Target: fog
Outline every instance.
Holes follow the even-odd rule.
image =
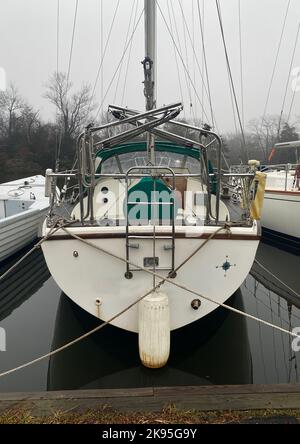
[[[23,96],[35,107],[40,109],[41,116],[46,119],[54,118],[54,108],[43,97],[47,80],[56,69],[67,73],[70,60],[70,78],[77,88],[83,83],[94,85],[101,58],[102,50],[105,46],[118,0],[79,0],[72,55],[70,58],[72,35],[76,0],[0,0],[0,66],[5,70],[7,83],[14,82]],[[288,2],[287,0],[240,0],[241,22],[242,65],[240,61],[240,52],[238,0],[221,0],[224,30],[239,107],[246,123],[251,119],[263,115],[269,86]],[[158,72],[157,81],[158,105],[174,102],[183,99],[185,110],[183,115],[187,118],[202,118],[209,123],[210,115],[209,106],[198,67],[204,69],[197,0],[160,0],[158,3],[169,26],[173,28],[173,35],[182,57],[177,53],[161,14],[158,9]],[[104,97],[103,110],[110,102],[144,110],[142,60],[144,56],[143,19],[141,19],[121,64],[120,60],[125,46],[127,33],[131,36],[133,28],[133,19],[128,33],[130,17],[140,17],[144,0],[120,0],[103,65],[103,77],[101,73],[95,91],[95,99],[99,104]],[[226,132],[235,130],[227,70],[215,0],[199,0],[202,13],[204,8],[204,34],[213,109],[219,131]],[[288,113],[293,95],[292,76],[288,77],[296,35],[300,20],[300,1],[291,0],[290,7],[267,111],[268,114],[280,114],[287,81],[288,91],[284,112]],[[295,122],[300,114],[299,91],[295,97],[291,123]],[[296,50],[293,68],[300,66],[300,40]],[[174,12],[179,39],[178,43],[173,21],[169,21],[169,12]],[[244,108],[242,104],[241,71],[243,75]],[[184,25],[180,4],[183,9],[188,31]],[[119,63],[121,71],[111,81]],[[183,68],[182,59],[189,73],[189,77]],[[198,99],[203,100],[204,113]],[[59,22],[56,20],[59,2]],[[60,38],[57,43],[57,29]],[[125,83],[127,64],[128,75]]]

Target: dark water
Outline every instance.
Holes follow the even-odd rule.
[[[149,370],[142,367],[138,358],[137,335],[122,331],[113,327],[106,327],[100,332],[56,356],[11,375],[0,378],[0,391],[25,391],[130,387],[178,385],[276,383],[299,383],[300,353],[292,352],[291,339],[287,335],[219,308],[210,316],[188,327],[172,333],[172,349],[168,366],[159,370]],[[49,275],[41,252],[36,252],[4,280],[0,282],[0,326],[6,330],[6,352],[0,352],[0,372],[12,368],[50,351],[91,329],[97,325],[97,321],[70,301],[60,290]],[[291,293],[259,267],[255,266],[253,270],[237,293],[228,301],[231,305],[289,330],[300,325],[300,301]],[[257,254],[257,259],[299,293],[300,289],[300,258],[262,243]],[[0,275],[15,261],[15,257],[0,268]]]

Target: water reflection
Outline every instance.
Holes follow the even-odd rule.
[[[28,257],[4,279],[0,281],[0,326],[6,330],[6,352],[0,352],[0,371],[10,369],[48,352],[50,348],[53,332],[54,322],[60,291],[51,278],[41,250],[37,250]],[[0,379],[0,392],[13,391],[24,391],[45,390],[48,361],[36,365]],[[0,276],[32,247],[29,247],[2,264],[0,270]]]
[[[22,391],[87,388],[110,388],[178,385],[275,383],[299,382],[298,368],[299,364],[299,353],[293,352],[290,338],[286,335],[235,314],[219,309],[203,320],[173,333],[171,356],[168,366],[159,370],[148,370],[139,364],[137,336],[113,327],[106,327],[98,333],[49,360],[4,378],[0,379],[0,391]],[[82,310],[61,292],[49,275],[41,252],[37,251],[19,266],[12,274],[0,282],[0,327],[5,328],[7,335],[7,352],[0,352],[0,371],[11,368],[44,354],[93,328],[98,321]],[[232,306],[290,330],[300,325],[300,302],[294,294],[256,265],[242,287],[229,301]],[[300,258],[261,243],[257,256],[259,261],[299,294],[300,288],[299,270]],[[8,261],[0,270],[0,275],[11,265]]]
[[[6,318],[19,306],[40,289],[43,284],[50,276],[48,269],[40,250],[35,250],[32,254],[25,259],[25,260],[3,279],[0,280],[0,321]],[[26,253],[27,249],[22,251],[17,255],[13,256],[0,267],[0,277],[8,270]]]
[[[107,327],[68,350],[51,358],[49,367],[48,380],[48,390],[87,388],[104,388],[156,386],[165,386],[215,384],[252,383],[252,375],[251,358],[245,320],[221,309],[216,311],[211,315],[203,320],[172,333],[171,344],[171,356],[168,364],[165,368],[153,371],[145,368],[139,362],[138,352],[137,335],[132,333],[126,332],[115,327]],[[98,323],[96,319],[83,311],[62,294],[59,305],[52,348],[54,349],[94,328]],[[239,292],[232,298],[231,303],[238,308],[243,309],[241,296]]]
[[[243,298],[247,312],[290,331],[296,327],[300,327],[300,301],[291,290],[289,290],[273,276],[275,275],[292,289],[299,294],[300,290],[300,281],[299,277],[300,267],[300,257],[262,243],[259,248],[257,258],[271,273],[267,272],[258,265],[253,266],[252,277],[248,276],[242,288]],[[279,332],[251,321],[247,321],[251,348],[253,352],[254,383],[295,383],[299,381],[298,367],[300,355],[292,350],[292,338],[284,333]]]

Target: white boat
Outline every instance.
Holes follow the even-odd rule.
[[[37,249],[27,257],[15,268],[13,273],[9,273],[5,278],[0,281],[0,321],[2,321],[6,318],[11,315],[11,313],[19,307],[40,289],[45,282],[50,277],[49,272],[40,249]],[[0,275],[1,276],[20,259],[24,256],[24,249],[0,265]]]
[[[287,247],[295,253],[300,255],[300,164],[292,164],[268,166],[265,171],[267,177],[264,203],[264,207],[262,215],[262,223],[264,235],[276,243],[280,243]],[[297,150],[300,146],[300,141],[281,144],[274,146],[281,149],[294,147]]]
[[[150,367],[161,367],[167,362],[169,351],[170,331],[178,329],[206,316],[227,300],[241,285],[251,269],[260,239],[260,224],[251,217],[250,207],[255,196],[254,187],[255,168],[242,176],[244,187],[243,214],[233,219],[225,201],[221,199],[221,166],[222,140],[213,131],[184,124],[174,120],[183,109],[180,103],[156,108],[155,86],[156,22],[156,1],[145,0],[146,57],[143,63],[145,79],[146,113],[115,106],[108,109],[115,118],[114,122],[97,127],[88,126],[80,136],[77,143],[78,169],[60,174],[47,170],[47,193],[54,188],[57,176],[78,179],[79,200],[70,217],[58,218],[53,207],[43,227],[43,234],[48,235],[53,228],[58,229],[42,246],[46,261],[53,277],[64,293],[89,313],[120,328],[139,334],[139,350],[143,365]],[[188,286],[204,297],[194,295],[171,283]],[[142,134],[146,135],[146,141],[133,142],[133,138]],[[176,134],[177,127],[185,129],[187,136],[183,137]],[[155,274],[169,279],[157,288],[160,279]],[[214,146],[216,154],[216,170],[212,166]],[[163,126],[167,122],[175,131],[166,131]],[[119,131],[107,138],[107,129]],[[120,316],[114,317],[131,304],[133,306]],[[137,300],[148,292],[152,293],[137,304]],[[68,224],[67,229],[59,228],[59,224]],[[84,239],[94,246],[83,244]],[[119,132],[126,123],[126,130]]]
[[[49,199],[45,197],[45,177],[38,175],[0,184],[0,261],[4,260],[33,241],[38,237],[38,230],[49,208]]]

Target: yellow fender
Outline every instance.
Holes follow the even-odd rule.
[[[256,220],[260,220],[261,218],[262,211],[263,207],[265,190],[266,184],[266,177],[267,177],[265,173],[257,172],[256,173],[253,183],[255,187],[256,191],[255,198],[252,203],[251,206],[250,212],[252,219]]]

